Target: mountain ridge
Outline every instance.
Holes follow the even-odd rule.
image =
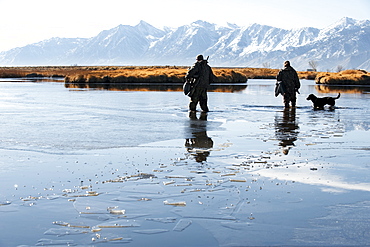
[[[333,71],[339,66],[346,69],[370,69],[370,20],[359,21],[345,16],[337,22],[322,29],[310,27],[297,28],[289,30],[255,23],[248,26],[240,26],[228,23],[225,27],[200,20],[175,28],[169,28],[159,29],[144,21],[140,21],[136,26],[120,25],[108,30],[104,30],[94,37],[88,38],[53,38],[0,53],[0,65],[9,66],[72,65],[72,64],[87,65],[188,65],[194,62],[195,56],[199,54],[209,55],[211,66],[240,67],[261,67],[280,68],[284,60],[290,60],[295,69],[304,70],[309,68],[309,61],[315,61],[319,71]]]

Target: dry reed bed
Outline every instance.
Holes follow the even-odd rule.
[[[38,66],[36,67],[0,67],[0,77],[5,78],[30,77],[64,77],[67,83],[102,83],[147,82],[170,83],[182,83],[189,66]],[[226,68],[214,67],[213,70],[218,79],[218,82],[224,83],[231,82],[244,82],[248,79],[275,79],[279,69],[255,68]],[[298,72],[300,78],[315,79],[316,73],[314,72]]]
[[[69,74],[78,69],[74,66],[38,66],[36,67],[0,67],[0,78],[12,78],[33,77],[64,77]]]
[[[139,69],[123,68],[113,71],[104,71],[100,70],[90,71],[83,71],[83,73],[78,73],[71,75],[65,77],[65,82],[68,83],[136,83],[183,83],[187,68],[169,67],[149,67],[145,68],[143,67]],[[239,83],[247,81],[247,77],[242,73],[233,69],[213,69],[214,73],[218,80],[218,82],[224,82],[222,83],[230,82]]]
[[[343,85],[370,85],[370,73],[364,70],[346,70],[336,73],[324,72],[318,73],[315,80],[317,84]]]

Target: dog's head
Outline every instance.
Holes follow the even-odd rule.
[[[314,94],[310,94],[306,99],[307,100],[315,100],[317,98]]]

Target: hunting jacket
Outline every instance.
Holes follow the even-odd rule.
[[[209,84],[210,84],[214,81],[214,77],[215,77],[212,70],[210,66],[208,65],[206,60],[201,60],[203,61],[197,61],[188,71],[185,77],[185,79],[195,79],[194,84],[195,84],[197,88],[208,88]]]
[[[279,81],[283,82],[284,86],[288,92],[293,92],[297,91],[300,87],[300,83],[298,75],[296,71],[290,66],[286,66],[288,67],[284,67],[284,69],[280,70],[277,76],[277,81]]]

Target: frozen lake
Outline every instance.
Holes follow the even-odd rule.
[[[296,109],[284,110],[281,97],[274,97],[274,80],[249,80],[246,89],[231,93],[209,92],[210,113],[188,116],[188,98],[181,92],[155,91],[114,91],[65,88],[62,82],[37,82],[0,79],[0,246],[149,246],[267,246],[276,245],[299,246],[336,246],[340,245],[363,246],[370,242],[370,146],[369,117],[370,87],[332,87],[316,86],[313,81],[303,80]],[[340,92],[341,96],[335,109],[314,111],[311,103],[305,99],[310,92],[320,96],[336,96]]]

